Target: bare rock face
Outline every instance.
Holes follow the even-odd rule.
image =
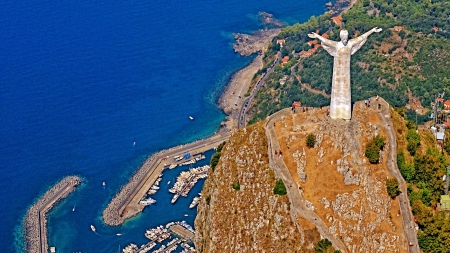
[[[264,12],[260,12],[259,15],[264,25],[269,26],[278,27],[276,28],[281,28],[285,26],[286,26],[286,24],[278,20],[273,17],[273,14],[268,13]]]
[[[250,35],[246,34],[237,33],[233,34],[236,42],[233,45],[233,50],[243,56],[249,56],[255,53],[264,51],[268,45],[272,40],[282,29],[276,28],[278,29],[271,29],[261,30],[257,31]]]
[[[266,136],[261,122],[234,133],[223,149],[219,164],[206,180],[202,193],[203,197],[198,207],[198,214],[195,221],[196,232],[195,237],[195,245],[198,252],[311,252],[311,246],[321,239],[313,224],[310,228],[297,227],[291,219],[289,200],[287,196],[281,196],[273,194],[273,189],[276,181],[275,174],[269,166]],[[239,182],[241,190],[236,190],[231,186],[235,182]]]

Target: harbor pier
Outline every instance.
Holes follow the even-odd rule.
[[[81,178],[74,176],[70,176],[64,178],[44,194],[27,212],[24,222],[24,227],[26,239],[26,250],[30,253],[48,253],[47,229],[46,226],[47,220],[46,215],[51,208],[58,202],[66,197],[75,190],[77,186],[81,183]]]
[[[228,139],[231,134],[230,132],[221,132],[208,138],[193,142],[185,145],[181,145],[170,149],[161,151],[149,157],[130,179],[127,184],[125,184],[111,201],[103,212],[103,219],[106,224],[112,226],[116,226],[121,224],[127,219],[137,215],[146,207],[138,203],[145,196],[148,190],[154,183],[165,168],[165,163],[169,162],[174,156],[189,152],[194,155],[207,151],[216,147],[221,143],[228,140]],[[183,163],[179,161],[176,163]]]

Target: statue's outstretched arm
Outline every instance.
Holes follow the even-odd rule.
[[[382,31],[382,29],[376,27],[356,38],[350,40],[350,41],[348,42],[352,44],[352,48],[351,55],[352,55],[362,47],[362,46],[366,41],[369,35],[373,34],[371,33],[377,32],[377,33]]]
[[[313,32],[307,35],[311,38],[316,38],[320,40],[321,42],[322,47],[332,56],[336,56],[336,54],[337,42],[330,40],[327,39],[321,36],[316,33]]]

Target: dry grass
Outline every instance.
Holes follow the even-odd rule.
[[[273,189],[276,179],[275,174],[269,167],[267,151],[268,144],[261,122],[234,133],[223,149],[220,161],[214,172],[210,176],[205,183],[202,195],[211,199],[209,205],[203,198],[199,205],[197,218],[195,224],[197,230],[196,247],[200,252],[308,252],[312,249],[307,246],[314,245],[320,238],[314,235],[318,234],[317,230],[307,222],[302,223],[302,232],[297,229],[290,216],[290,204],[287,196],[273,195]],[[238,192],[232,188],[231,184],[239,179],[241,188]]]
[[[334,214],[332,207],[326,209],[321,201],[324,197],[331,202],[339,195],[356,192],[360,193],[360,202],[350,210],[359,213],[362,207],[367,209],[365,198],[382,197],[380,196],[366,196],[364,191],[360,185],[345,185],[343,176],[336,170],[336,161],[343,158],[343,151],[334,149],[333,144],[336,140],[332,136],[324,135],[321,147],[325,152],[321,162],[319,164],[318,149],[306,147],[306,136],[311,133],[319,133],[320,124],[327,118],[325,109],[321,110],[317,109],[313,112],[295,114],[295,120],[290,116],[276,123],[275,129],[283,152],[283,158],[296,183],[300,186],[303,191],[304,199],[310,201],[315,208],[315,212],[323,219],[328,226],[332,225],[335,219],[338,219],[349,227],[356,227],[358,219],[343,219]],[[402,237],[403,233],[402,220],[399,214],[399,204],[397,199],[391,201],[386,220],[379,223],[373,233],[381,233],[385,232],[392,236]],[[383,182],[381,195],[386,199],[388,196],[384,182],[386,178],[391,177],[386,165],[386,160],[381,164],[365,166],[370,170],[368,178],[374,182]],[[353,113],[359,115],[356,119],[362,127],[364,133],[369,132],[368,121],[373,126],[381,126],[382,122],[377,113],[371,110],[363,111],[356,109]],[[301,183],[297,171],[297,165],[293,158],[293,153],[297,150],[306,152],[306,166],[304,170],[307,175],[306,183]],[[356,231],[348,230],[346,234],[340,234],[341,238],[352,237],[352,244],[360,245],[365,236],[357,235]],[[377,218],[377,214],[372,210],[365,210],[362,227],[366,226]],[[363,155],[365,144],[373,137],[366,134],[357,137]],[[351,159],[347,157],[352,172],[357,173],[360,169],[355,164],[351,164]],[[294,131],[293,125],[302,125],[301,131]],[[380,136],[387,137],[386,130],[381,127]],[[401,241],[397,248],[405,250]],[[384,252],[394,252],[394,247],[390,249]],[[362,156],[355,159],[366,159]],[[400,132],[405,129],[395,129]],[[383,156],[387,156],[386,149]],[[330,215],[334,220],[329,220]]]

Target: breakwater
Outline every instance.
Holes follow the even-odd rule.
[[[102,216],[104,221],[107,225],[114,226],[122,224],[125,220],[138,214],[143,210],[145,206],[138,203],[164,169],[164,162],[175,155],[179,155],[185,152],[189,152],[193,154],[201,153],[216,147],[221,143],[229,139],[230,133],[229,131],[223,131],[212,136],[206,139],[199,140],[185,145],[182,145],[158,152],[149,157],[130,179],[127,184],[125,184],[111,201],[105,209]]]
[[[63,179],[45,193],[27,212],[24,222],[24,230],[26,238],[26,249],[28,253],[47,253],[48,251],[47,233],[46,224],[47,223],[46,216],[47,212],[59,201],[67,196],[76,189],[76,186],[80,184],[82,180],[76,176],[68,176]]]

